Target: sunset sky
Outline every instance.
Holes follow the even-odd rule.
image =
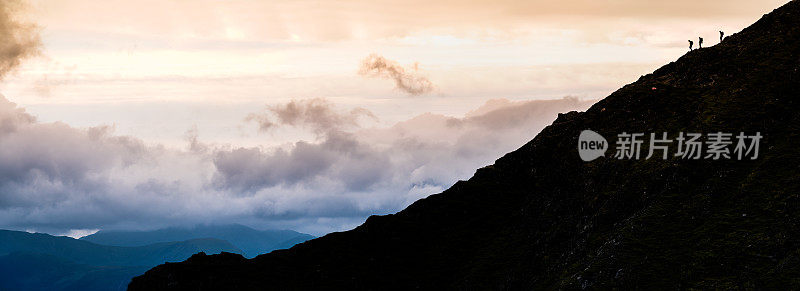
[[[734,34],[787,0],[644,1],[640,0],[488,1],[317,1],[40,0],[4,5],[0,35],[39,34],[38,56],[0,55],[4,61],[18,58],[22,62],[0,82],[0,114],[0,228],[78,235],[101,229],[142,229],[201,223],[241,223],[260,228],[288,228],[317,235],[353,228],[369,215],[396,212],[416,200],[441,191],[531,139],[560,112],[586,109],[596,100],[688,52],[688,39],[705,38],[705,47],[719,43],[719,30]]]

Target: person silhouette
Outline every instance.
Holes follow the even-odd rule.
[[[724,38],[724,33],[723,31],[719,31],[720,35],[720,42],[722,42]]]
[[[688,40],[689,44],[689,48],[691,52],[693,48],[693,44],[694,44],[692,40]]]
[[[699,37],[699,49],[702,49],[703,39],[702,37]]]

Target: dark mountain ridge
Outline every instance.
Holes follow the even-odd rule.
[[[204,238],[214,238],[224,240],[231,243],[242,250],[242,254],[247,257],[252,257],[278,249],[288,248],[298,243],[314,238],[314,236],[290,230],[257,230],[243,225],[234,224],[230,225],[199,225],[189,228],[174,227],[149,231],[108,231],[102,230],[94,234],[80,238],[81,240],[111,246],[140,246],[157,243],[181,241]]]
[[[6,230],[0,230],[0,290],[80,290],[84,291],[97,290],[125,290],[130,280],[153,266],[170,261],[182,261],[195,253],[243,252],[227,241],[209,238],[159,243],[133,247],[106,246],[62,236]]]
[[[16,252],[0,257],[0,290],[25,290],[29,291],[38,290],[46,291],[63,290],[97,291],[106,290],[126,290],[128,284],[133,277],[140,274],[150,268],[149,266],[99,266],[77,263],[53,255],[36,253]]]
[[[155,265],[170,261],[179,261],[199,252],[217,253],[222,252],[233,252],[240,253],[241,251],[229,242],[217,239],[209,238],[172,242],[159,243],[135,247],[122,247],[101,245],[62,236],[53,236],[46,234],[4,230],[0,230],[0,255],[5,255],[13,253],[28,253],[53,255],[77,263],[95,265],[120,266],[144,266]]]
[[[562,115],[526,145],[478,171],[467,181],[461,181],[442,193],[420,200],[395,215],[373,216],[354,230],[332,234],[248,260],[236,254],[196,255],[184,262],[163,264],[132,280],[129,290],[258,290],[268,287],[278,289],[612,289],[800,289],[800,92],[800,2],[793,0],[717,46],[694,51],[611,94],[584,113],[574,112]],[[588,128],[615,142],[618,133],[669,133],[672,139],[680,132],[762,133],[759,157],[755,160],[688,160],[678,157],[631,160],[613,158],[613,149],[597,160],[584,163],[577,154],[578,135]],[[644,143],[642,151],[646,155],[649,145]]]

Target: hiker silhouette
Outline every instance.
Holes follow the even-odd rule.
[[[702,49],[703,39],[702,37],[699,37],[699,49]]]
[[[724,38],[724,33],[723,31],[719,31],[720,35],[720,42],[722,42]]]
[[[693,44],[694,44],[692,40],[688,40],[689,44],[689,46],[690,52],[693,48]]]

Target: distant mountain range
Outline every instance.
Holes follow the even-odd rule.
[[[80,240],[111,246],[142,246],[157,243],[180,241],[202,238],[215,238],[228,241],[240,249],[242,255],[252,258],[260,254],[267,253],[273,250],[288,248],[298,243],[314,238],[314,236],[289,230],[257,230],[241,225],[233,224],[231,225],[199,225],[192,228],[169,228],[150,231],[100,231],[94,234],[80,238]]]
[[[150,231],[104,231],[79,239],[45,234],[5,230],[0,230],[0,290],[125,290],[131,278],[142,273],[152,267],[162,263],[182,261],[197,253],[215,254],[224,252],[254,256],[260,253],[267,253],[275,249],[291,247],[295,243],[310,239],[314,236],[287,230],[257,230],[240,225],[219,225],[217,226],[199,226],[192,228],[172,228]]]

